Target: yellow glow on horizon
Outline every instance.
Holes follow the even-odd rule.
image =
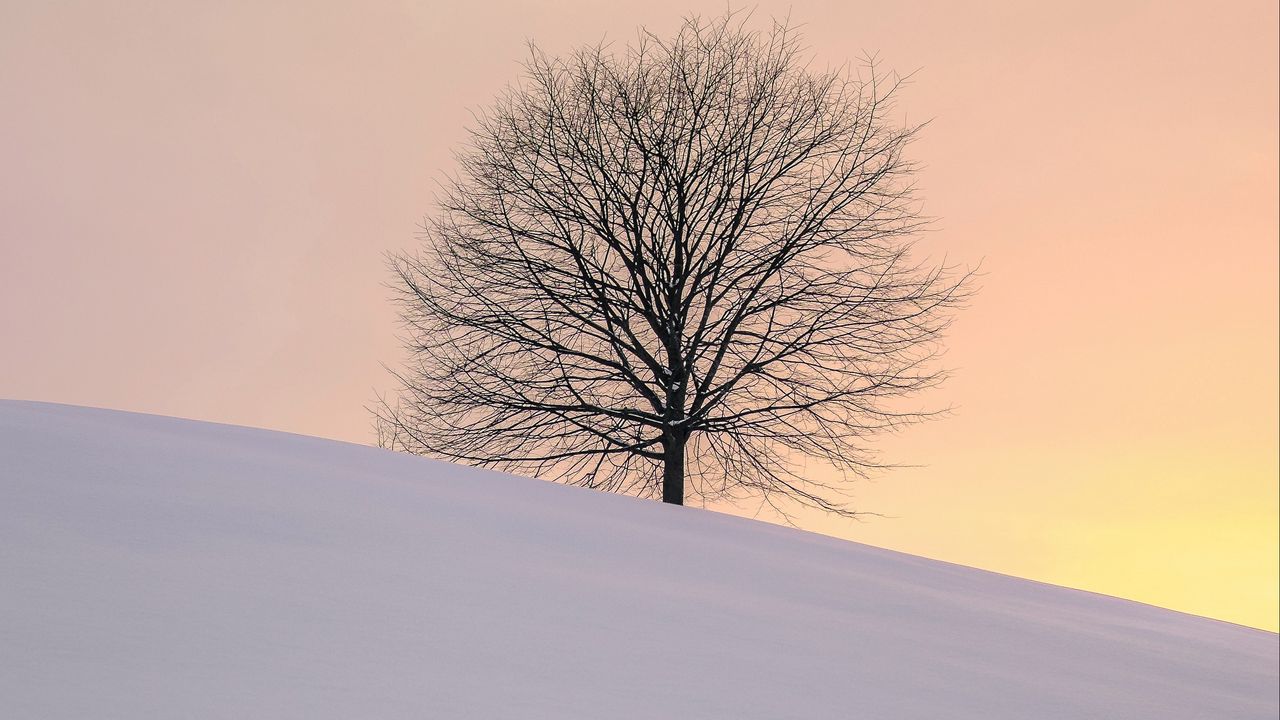
[[[869,544],[1055,584],[1105,594],[1276,632],[1280,629],[1280,528],[1274,503],[1257,503],[1256,497],[1276,496],[1277,464],[1273,454],[1269,461],[1239,448],[1202,448],[1193,452],[1173,447],[1093,448],[1051,464],[1062,449],[1042,445],[991,456],[956,451],[928,468],[901,469],[858,487],[858,506],[890,516],[853,522],[803,512],[799,524],[816,531]],[[980,494],[986,501],[976,508],[971,496]],[[1231,493],[1216,493],[1221,484],[1233,488]]]

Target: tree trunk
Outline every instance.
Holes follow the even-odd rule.
[[[664,448],[664,461],[662,499],[664,503],[679,505],[684,505],[684,482],[685,450],[686,438],[678,435],[669,435],[663,444]]]

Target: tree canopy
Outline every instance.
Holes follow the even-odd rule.
[[[967,272],[912,259],[912,241],[927,224],[912,190],[916,164],[904,154],[922,126],[895,122],[895,102],[902,80],[867,63],[815,72],[794,29],[782,23],[756,32],[731,15],[711,20],[688,18],[671,38],[644,31],[623,49],[597,44],[554,58],[533,47],[522,79],[479,114],[423,233],[421,250],[392,259],[409,361],[398,373],[399,393],[375,408],[382,442],[398,449],[676,502],[752,496],[780,509],[789,501],[849,515],[844,481],[878,467],[866,441],[876,433],[927,416],[897,400],[939,382],[938,341],[967,290]],[[810,457],[842,470],[844,480],[820,481],[802,468]]]

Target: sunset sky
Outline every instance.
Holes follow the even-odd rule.
[[[857,487],[860,508],[889,516],[856,522],[803,514],[800,526],[840,537],[1264,628],[1277,630],[1280,325],[1280,92],[1276,2],[883,3],[787,1],[758,4],[756,21],[788,14],[802,28],[819,67],[876,52],[884,66],[918,73],[900,101],[904,121],[933,120],[913,149],[926,211],[940,220],[919,248],[940,258],[983,266],[980,291],[949,335],[951,380],[920,402],[956,408],[950,417],[883,439],[884,459],[912,465]],[[400,358],[383,253],[409,248],[472,115],[518,74],[530,38],[553,54],[603,37],[625,43],[639,24],[668,33],[686,13],[719,14],[724,2],[59,2],[0,3],[0,379],[0,397],[74,403],[257,426],[365,443],[373,441],[366,404],[393,386],[382,366]]]

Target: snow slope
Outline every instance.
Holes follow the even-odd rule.
[[[66,406],[0,400],[0,718],[29,718],[984,718],[1277,718],[1277,642],[1275,634],[727,516],[453,466],[354,445],[253,429]]]

